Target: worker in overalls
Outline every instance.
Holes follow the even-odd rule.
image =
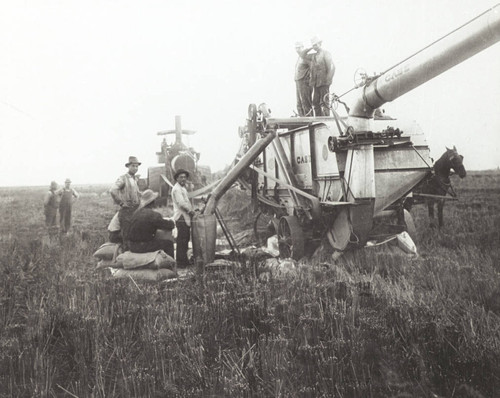
[[[322,40],[316,36],[311,39],[311,47],[299,52],[299,55],[305,60],[310,62],[310,78],[309,85],[313,90],[312,105],[315,116],[330,116],[329,94],[329,90],[335,71],[335,67],[330,53],[322,48]],[[312,49],[314,52],[310,54],[309,53]]]
[[[47,227],[49,235],[57,235],[57,223],[56,225],[57,210],[59,206],[59,201],[60,197],[56,193],[58,185],[55,181],[52,181],[49,190],[46,194],[44,198],[44,211],[46,227]]]
[[[56,192],[60,197],[59,211],[60,217],[60,232],[64,234],[68,233],[71,226],[72,208],[73,203],[79,196],[77,192],[71,186],[71,181],[68,177],[65,181],[65,186]]]
[[[299,56],[296,62],[295,70],[296,94],[296,104],[298,116],[302,117],[307,116],[312,116],[312,89],[309,85],[310,77],[310,60],[304,57],[304,45],[300,42],[295,42],[295,49]]]

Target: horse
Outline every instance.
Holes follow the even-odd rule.
[[[443,227],[444,223],[443,218],[443,211],[445,200],[444,196],[449,195],[456,198],[456,193],[451,185],[450,178],[451,170],[462,178],[466,177],[466,171],[463,162],[464,157],[458,153],[455,146],[451,149],[446,147],[446,151],[434,164],[432,174],[426,179],[415,189],[414,193],[422,195],[428,207],[428,214],[431,221],[431,226],[435,226],[434,219],[434,206],[437,202],[438,224],[439,228]]]

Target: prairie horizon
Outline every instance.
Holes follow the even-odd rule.
[[[89,189],[94,188],[100,191],[104,188],[110,188],[114,181],[107,183],[77,183],[79,182],[72,183],[72,187],[77,188],[82,188],[86,191],[91,190]],[[13,189],[24,189],[22,188],[31,189],[43,189],[49,186],[51,180],[49,180],[46,185],[20,185],[4,186],[0,186],[0,190]],[[500,167],[497,168],[480,170],[467,170],[467,174],[479,174],[500,173]],[[61,183],[62,186],[62,180]]]

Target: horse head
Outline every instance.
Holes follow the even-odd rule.
[[[450,168],[454,170],[455,173],[459,175],[460,178],[464,178],[466,175],[466,171],[463,162],[464,157],[458,153],[456,148],[455,146],[451,149],[446,147],[446,155],[450,164]]]

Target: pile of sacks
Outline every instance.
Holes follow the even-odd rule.
[[[134,280],[157,281],[175,278],[177,277],[177,269],[175,260],[170,256],[161,250],[145,253],[133,253],[129,251],[123,252],[120,244],[110,243],[104,243],[93,255],[98,261],[95,269],[101,269],[108,268],[114,278],[131,278]]]

